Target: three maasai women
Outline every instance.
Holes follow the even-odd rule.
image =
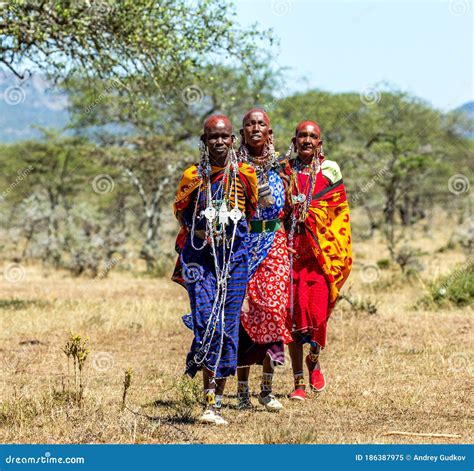
[[[242,144],[239,150],[239,160],[249,164],[257,171],[259,200],[256,211],[250,223],[250,232],[244,242],[249,249],[249,264],[247,294],[241,314],[241,322],[238,355],[238,409],[252,408],[248,382],[250,365],[257,364],[263,365],[263,373],[258,401],[269,410],[279,410],[283,406],[272,393],[272,385],[274,366],[284,362],[284,344],[291,342],[292,338],[285,325],[289,292],[289,260],[286,235],[280,220],[285,201],[285,189],[279,174],[279,166],[273,145],[272,132],[268,117],[262,109],[253,109],[245,114],[241,131]]]
[[[192,313],[182,319],[194,331],[194,338],[186,361],[186,372],[192,377],[202,368],[206,408],[199,420],[204,423],[226,424],[220,413],[221,404],[226,378],[236,372],[240,312],[247,284],[249,256],[245,240],[248,233],[248,219],[252,218],[257,202],[257,182],[255,170],[243,162],[239,164],[233,145],[235,139],[229,119],[221,115],[215,115],[206,120],[202,137],[201,158],[199,165],[193,165],[184,172],[177,192],[174,209],[181,227],[176,244],[179,256],[173,279],[187,287]]]
[[[289,344],[289,348],[294,376],[295,387],[290,399],[304,400],[306,396],[303,368],[303,344],[310,343],[310,351],[305,360],[308,369],[311,388],[318,392],[325,388],[325,379],[320,367],[319,356],[320,350],[326,346],[327,323],[342,286],[350,273],[352,262],[351,235],[348,204],[340,170],[336,163],[324,158],[321,148],[322,144],[319,125],[311,121],[304,121],[298,125],[292,143],[297,154],[296,158],[291,160],[285,171],[290,179],[289,192],[291,200],[290,214],[286,221],[291,262],[291,288],[288,327],[292,332],[293,342]]]

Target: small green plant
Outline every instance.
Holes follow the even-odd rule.
[[[76,398],[79,405],[81,407],[84,390],[83,371],[85,362],[90,352],[87,346],[88,339],[78,334],[73,334],[72,331],[66,344],[62,349],[68,359],[68,374],[69,372],[69,366],[70,360],[72,357],[74,368],[74,378],[76,390]]]
[[[456,306],[460,307],[474,304],[474,266],[471,260],[447,276],[441,278],[430,285],[428,294],[418,303],[426,306],[435,305],[439,307],[445,307]]]
[[[124,382],[123,385],[122,406],[122,410],[125,408],[126,404],[126,398],[129,387],[130,389],[133,374],[133,370],[132,368],[128,368],[125,372]]]
[[[177,396],[177,402],[174,410],[174,414],[169,418],[174,422],[189,423],[194,421],[194,407],[199,401],[200,394],[201,392],[200,387],[196,381],[184,375],[176,382]]]
[[[468,306],[474,304],[474,262],[472,258],[463,265],[449,274],[437,280],[429,285],[427,290],[427,294],[416,303],[414,307],[416,309],[420,307],[435,308],[447,308],[455,306],[458,307]]]
[[[392,262],[388,259],[381,259],[376,262],[378,267],[378,268],[383,269],[387,269],[390,267],[391,263]]]

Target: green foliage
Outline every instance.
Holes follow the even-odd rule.
[[[390,267],[391,263],[392,262],[388,259],[381,259],[376,262],[377,266],[381,269],[387,269]]]
[[[180,423],[192,423],[195,419],[194,407],[199,403],[199,396],[201,393],[201,389],[197,381],[188,377],[187,375],[183,375],[176,383],[176,404],[172,414],[170,415],[169,420]]]
[[[337,161],[341,168],[348,192],[349,202],[352,207],[361,206],[376,214],[376,226],[387,223],[391,226],[397,221],[407,226],[423,217],[432,203],[444,203],[452,198],[447,189],[447,182],[450,176],[457,173],[468,175],[472,172],[473,144],[454,131],[462,118],[456,114],[443,115],[418,98],[399,91],[381,87],[378,93],[378,100],[368,104],[356,93],[336,94],[315,90],[277,100],[271,116],[277,145],[282,152],[286,151],[298,122],[304,119],[316,120],[321,126],[326,158]],[[386,232],[389,242],[394,245],[394,234],[392,230]]]
[[[31,63],[48,72],[56,79],[79,72],[85,76],[105,80],[116,80],[126,85],[128,76],[140,77],[139,84],[146,88],[153,86],[158,94],[170,84],[180,83],[182,76],[196,75],[214,59],[222,57],[238,59],[242,63],[250,65],[255,57],[254,43],[264,44],[272,41],[267,32],[256,29],[241,30],[232,23],[233,6],[224,0],[202,0],[195,2],[184,0],[162,0],[156,3],[145,0],[101,0],[90,2],[77,2],[68,0],[48,1],[31,1],[13,0],[3,5],[0,23],[0,38],[2,45],[0,61],[19,76],[24,75],[22,64]]]
[[[459,307],[471,305],[474,303],[474,266],[471,260],[448,275],[439,279],[430,285],[429,290],[429,294],[420,301],[420,304],[425,306],[450,307],[454,306]]]

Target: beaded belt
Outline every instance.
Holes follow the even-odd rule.
[[[280,219],[274,219],[272,220],[252,220],[250,223],[250,232],[253,233],[271,232],[275,232],[280,229]]]

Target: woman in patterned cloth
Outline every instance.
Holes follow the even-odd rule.
[[[320,367],[319,356],[320,352],[326,345],[327,322],[338,297],[341,288],[349,275],[352,265],[351,233],[348,203],[340,169],[336,162],[323,158],[321,133],[318,125],[312,121],[303,121],[297,126],[292,145],[297,154],[296,159],[291,159],[285,170],[290,180],[288,192],[291,205],[290,217],[284,221],[288,231],[289,249],[292,261],[290,311],[287,323],[294,340],[289,346],[295,383],[294,391],[290,395],[290,399],[303,400],[307,397],[303,369],[303,344],[310,343],[310,349],[306,359],[311,389],[320,393],[325,387],[325,379]]]
[[[181,227],[176,246],[179,255],[173,279],[187,288],[192,312],[183,318],[185,324],[194,332],[194,338],[186,360],[186,373],[194,377],[199,369],[203,371],[205,410],[199,421],[203,423],[222,425],[228,424],[220,414],[223,393],[227,377],[235,374],[237,366],[237,350],[240,320],[240,313],[248,279],[248,250],[244,239],[248,233],[248,221],[252,216],[257,203],[257,181],[255,170],[244,163],[238,163],[233,147],[235,137],[232,132],[232,126],[228,118],[222,115],[213,115],[206,120],[202,137],[201,162],[186,169],[180,181],[173,209]]]
[[[256,212],[250,223],[250,231],[245,242],[249,250],[249,267],[247,292],[241,315],[238,356],[238,409],[252,408],[248,382],[250,365],[257,364],[263,365],[261,388],[258,400],[267,410],[282,410],[282,405],[272,393],[272,385],[274,366],[284,364],[284,344],[291,342],[292,338],[285,325],[289,292],[289,260],[286,235],[280,220],[285,203],[285,188],[279,173],[280,168],[273,146],[272,132],[267,114],[262,109],[252,109],[245,114],[241,131],[242,143],[239,152],[239,160],[249,164],[256,170],[259,187],[259,198]]]

